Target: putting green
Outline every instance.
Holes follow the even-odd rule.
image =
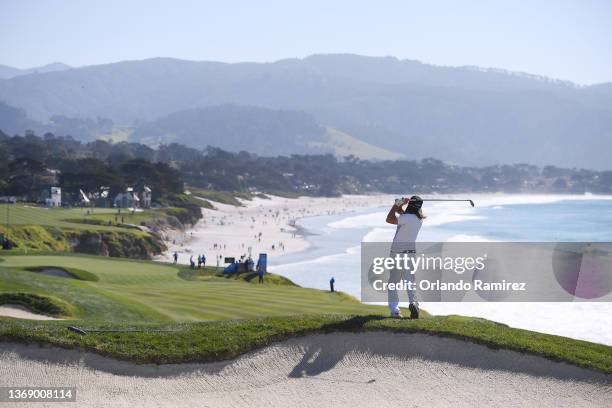
[[[179,267],[160,263],[122,260],[87,256],[33,255],[29,256],[6,256],[0,266],[0,292],[23,292],[55,297],[74,306],[76,318],[106,321],[190,321],[306,314],[338,313],[345,314],[384,313],[384,308],[364,305],[342,294],[282,285],[259,285],[221,277],[192,281],[178,277]],[[50,266],[79,269],[96,275],[99,280],[95,282],[49,276],[27,271],[23,269],[35,266]]]

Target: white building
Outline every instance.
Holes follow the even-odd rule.
[[[134,208],[139,207],[140,200],[138,196],[134,191],[133,187],[128,187],[125,192],[117,194],[114,200],[114,206],[117,208]]]
[[[142,190],[141,195],[141,206],[144,208],[150,208],[151,206],[152,189],[145,185]]]
[[[50,190],[50,197],[45,199],[46,206],[51,207],[61,207],[61,188],[59,187],[51,187]]]

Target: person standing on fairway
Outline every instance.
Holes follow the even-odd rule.
[[[416,252],[416,239],[422,225],[424,217],[421,208],[424,201],[418,196],[413,196],[409,199],[403,198],[401,202],[394,204],[387,216],[386,222],[397,226],[396,232],[392,244],[390,257],[394,257],[398,254],[411,254],[414,256]],[[389,282],[397,283],[404,279],[414,284],[415,280],[415,275],[409,270],[404,270],[392,269],[390,272]],[[388,303],[390,311],[392,317],[401,318],[402,316],[399,307],[399,299],[397,290],[388,290]],[[414,288],[407,290],[409,303],[410,319],[418,319],[419,315],[419,309]],[[408,204],[406,211],[401,207]]]
[[[263,284],[264,282],[264,272],[263,268],[258,267],[257,270],[258,276],[258,280],[259,284]]]

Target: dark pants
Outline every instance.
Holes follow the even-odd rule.
[[[259,275],[259,283],[263,283],[264,281],[263,275]]]
[[[330,282],[330,291],[333,292],[334,292],[334,283]]]

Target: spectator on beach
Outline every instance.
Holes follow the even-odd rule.
[[[332,276],[329,282],[330,286],[330,291],[332,292],[336,291],[334,289],[335,280],[333,276]]]

